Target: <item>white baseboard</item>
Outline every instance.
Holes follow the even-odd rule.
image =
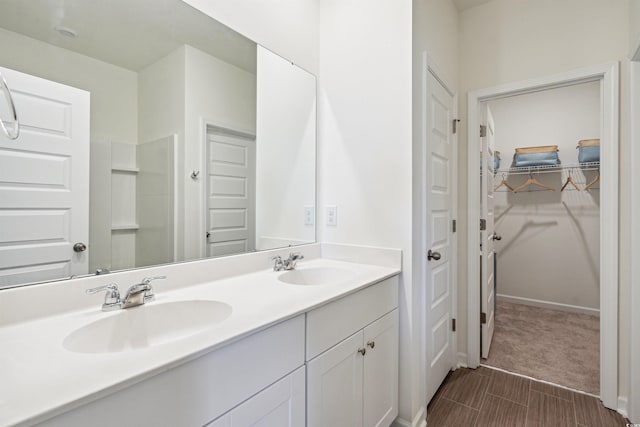
[[[410,422],[399,417],[394,420],[391,427],[426,427],[426,408],[422,407],[412,422]]]
[[[618,412],[626,418],[628,419],[629,418],[628,409],[628,400],[627,398],[623,396],[619,396],[618,399],[618,403],[617,412]]]
[[[533,299],[500,294],[496,294],[498,301],[502,301],[519,304],[532,306],[556,310],[589,315],[600,316],[600,310],[592,308],[572,305],[547,301]]]
[[[468,367],[468,357],[467,353],[459,352],[458,351],[457,356],[456,367],[458,368],[462,367],[464,368]]]

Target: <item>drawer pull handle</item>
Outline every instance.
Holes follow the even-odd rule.
[[[361,348],[357,350],[360,354],[364,356],[366,354],[366,350],[365,348]]]
[[[367,345],[372,349],[375,347],[375,343],[374,341],[370,341],[366,343],[368,344]]]

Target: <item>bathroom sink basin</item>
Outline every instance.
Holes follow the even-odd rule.
[[[63,341],[63,346],[68,350],[81,353],[103,353],[122,352],[142,349],[179,340],[203,331],[214,325],[223,321],[231,315],[232,307],[224,302],[205,300],[190,300],[162,303],[150,303],[132,308],[120,310],[114,314],[86,325],[70,333]]]
[[[333,267],[311,267],[307,268],[303,267],[299,267],[298,269],[286,271],[282,273],[278,276],[278,280],[287,284],[313,286],[338,284],[349,280],[354,277],[354,273],[351,271],[346,269]]]

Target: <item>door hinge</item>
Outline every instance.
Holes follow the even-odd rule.
[[[487,135],[487,126],[485,125],[480,125],[480,137],[486,137]]]
[[[452,122],[452,130],[453,134],[456,134],[457,132],[458,123],[460,122],[460,119],[453,119]]]
[[[486,313],[482,312],[480,315],[480,320],[481,324],[486,324],[487,322],[486,317]]]
[[[457,229],[457,222],[454,218],[452,221],[452,232],[455,233]]]
[[[480,231],[486,231],[487,223],[486,224],[486,219],[480,219]]]
[[[452,331],[455,332],[456,330],[456,320],[454,317],[452,320]]]

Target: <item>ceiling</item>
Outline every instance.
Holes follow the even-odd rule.
[[[453,0],[453,1],[457,8],[459,12],[472,8],[476,6],[490,2],[492,0]]]
[[[255,74],[256,62],[256,47],[255,43],[179,0],[3,0],[0,16],[0,27],[35,39],[89,56],[136,72],[155,62],[183,44],[187,44]],[[55,28],[60,26],[71,29],[77,33],[77,38],[62,36]]]

